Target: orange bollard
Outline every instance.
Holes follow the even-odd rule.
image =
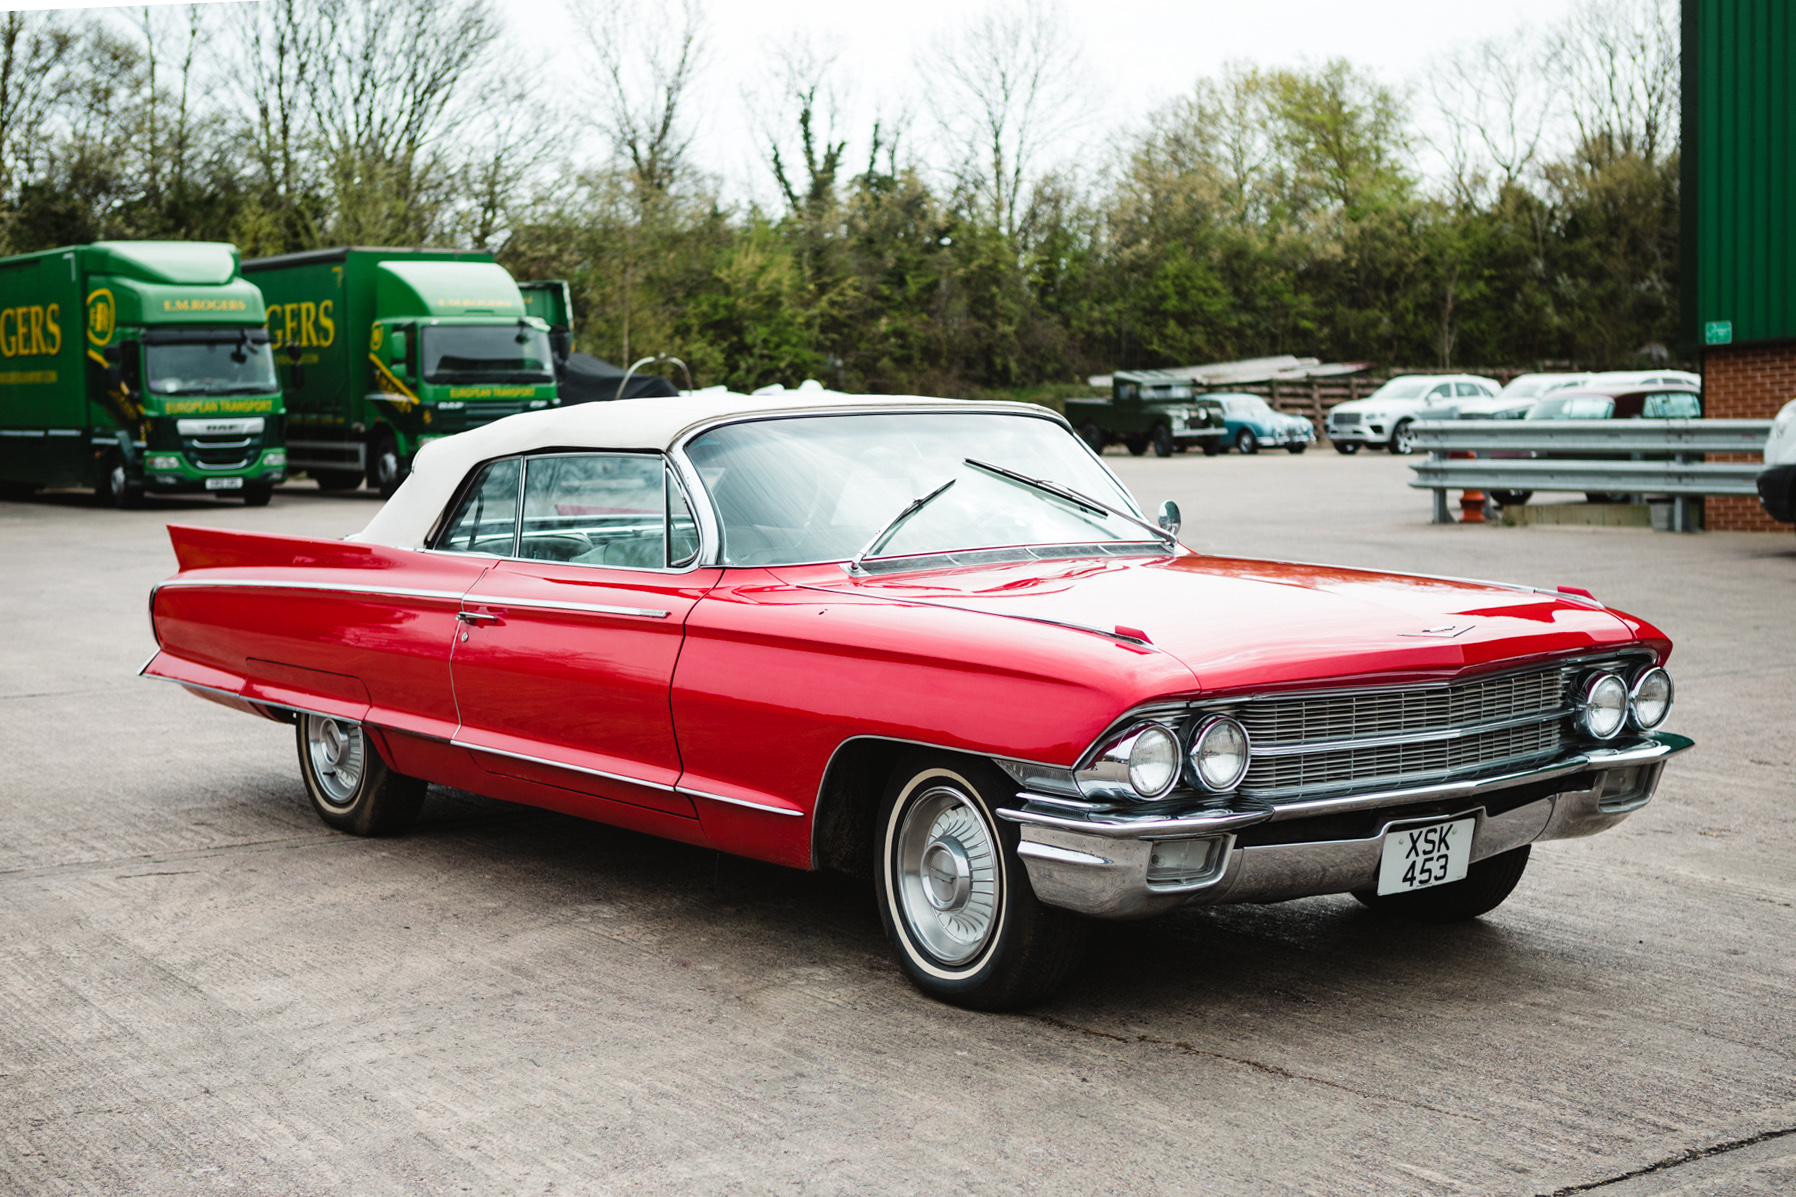
[[[1481,523],[1486,522],[1484,514],[1485,497],[1482,491],[1474,490],[1462,491],[1460,502],[1462,523]],[[1451,458],[1468,459],[1475,458],[1476,454],[1470,451],[1458,451],[1447,454]]]

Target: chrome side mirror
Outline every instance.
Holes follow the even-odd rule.
[[[1176,502],[1171,500],[1166,500],[1161,504],[1157,521],[1158,526],[1174,536],[1178,534],[1182,524],[1180,508]]]

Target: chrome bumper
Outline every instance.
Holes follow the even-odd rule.
[[[1376,884],[1385,834],[1393,827],[1469,816],[1477,819],[1471,855],[1473,862],[1537,841],[1587,836],[1610,828],[1651,800],[1664,760],[1693,746],[1687,737],[1657,732],[1610,748],[1591,750],[1540,767],[1496,777],[1278,805],[1237,799],[1225,806],[1199,807],[1169,815],[1132,816],[1125,812],[1084,813],[1062,799],[1027,793],[1017,794],[1018,806],[998,810],[999,817],[1020,824],[1019,848],[1036,894],[1045,903],[1103,918],[1142,918],[1180,905],[1264,902],[1357,890]],[[1376,829],[1364,838],[1318,840],[1305,831],[1305,820],[1357,812],[1371,812]],[[1168,845],[1210,840],[1210,851],[1180,853],[1207,862],[1202,870],[1167,879]],[[1540,796],[1513,805],[1501,801],[1522,786],[1541,790]],[[1255,833],[1249,846],[1236,842],[1245,829],[1278,824]],[[1506,807],[1492,816],[1486,806]],[[1162,875],[1150,880],[1150,866]]]

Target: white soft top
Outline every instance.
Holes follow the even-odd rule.
[[[981,404],[968,401],[918,396],[854,395],[820,389],[811,384],[802,389],[749,395],[714,389],[668,397],[588,403],[514,415],[476,429],[426,443],[416,454],[409,477],[362,531],[347,539],[410,549],[421,548],[436,521],[472,468],[486,460],[551,448],[577,448],[666,452],[693,429],[733,417],[835,410],[914,408],[968,408],[1053,416],[1052,412],[1022,404]]]

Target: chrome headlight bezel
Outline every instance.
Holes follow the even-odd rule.
[[[1668,717],[1675,698],[1675,686],[1668,672],[1661,667],[1656,665],[1640,671],[1629,688],[1628,707],[1628,721],[1636,728],[1642,731],[1650,731],[1662,726]],[[1661,708],[1656,719],[1648,720],[1642,717],[1640,710],[1643,692],[1649,681],[1655,677],[1663,679],[1665,690]]]
[[[1163,797],[1176,787],[1182,774],[1182,744],[1176,733],[1164,724],[1153,720],[1144,720],[1130,725],[1125,731],[1109,740],[1088,765],[1075,771],[1075,780],[1079,790],[1087,798],[1150,801]],[[1138,786],[1136,773],[1143,766],[1137,755],[1161,736],[1170,747],[1170,765],[1164,783],[1152,789]]]
[[[1238,788],[1251,763],[1251,742],[1245,727],[1232,717],[1225,715],[1211,715],[1199,722],[1192,733],[1187,754],[1193,776],[1200,788],[1210,793],[1228,793]],[[1203,766],[1200,755],[1208,738],[1212,735],[1232,735],[1239,738],[1239,760],[1231,775],[1220,781],[1208,775]]]
[[[1619,674],[1608,671],[1602,671],[1589,676],[1583,687],[1576,722],[1581,731],[1592,738],[1603,741],[1614,739],[1628,723],[1631,704],[1629,687]],[[1599,700],[1599,690],[1614,696],[1612,700]],[[1609,712],[1613,713],[1612,727],[1607,723]]]

